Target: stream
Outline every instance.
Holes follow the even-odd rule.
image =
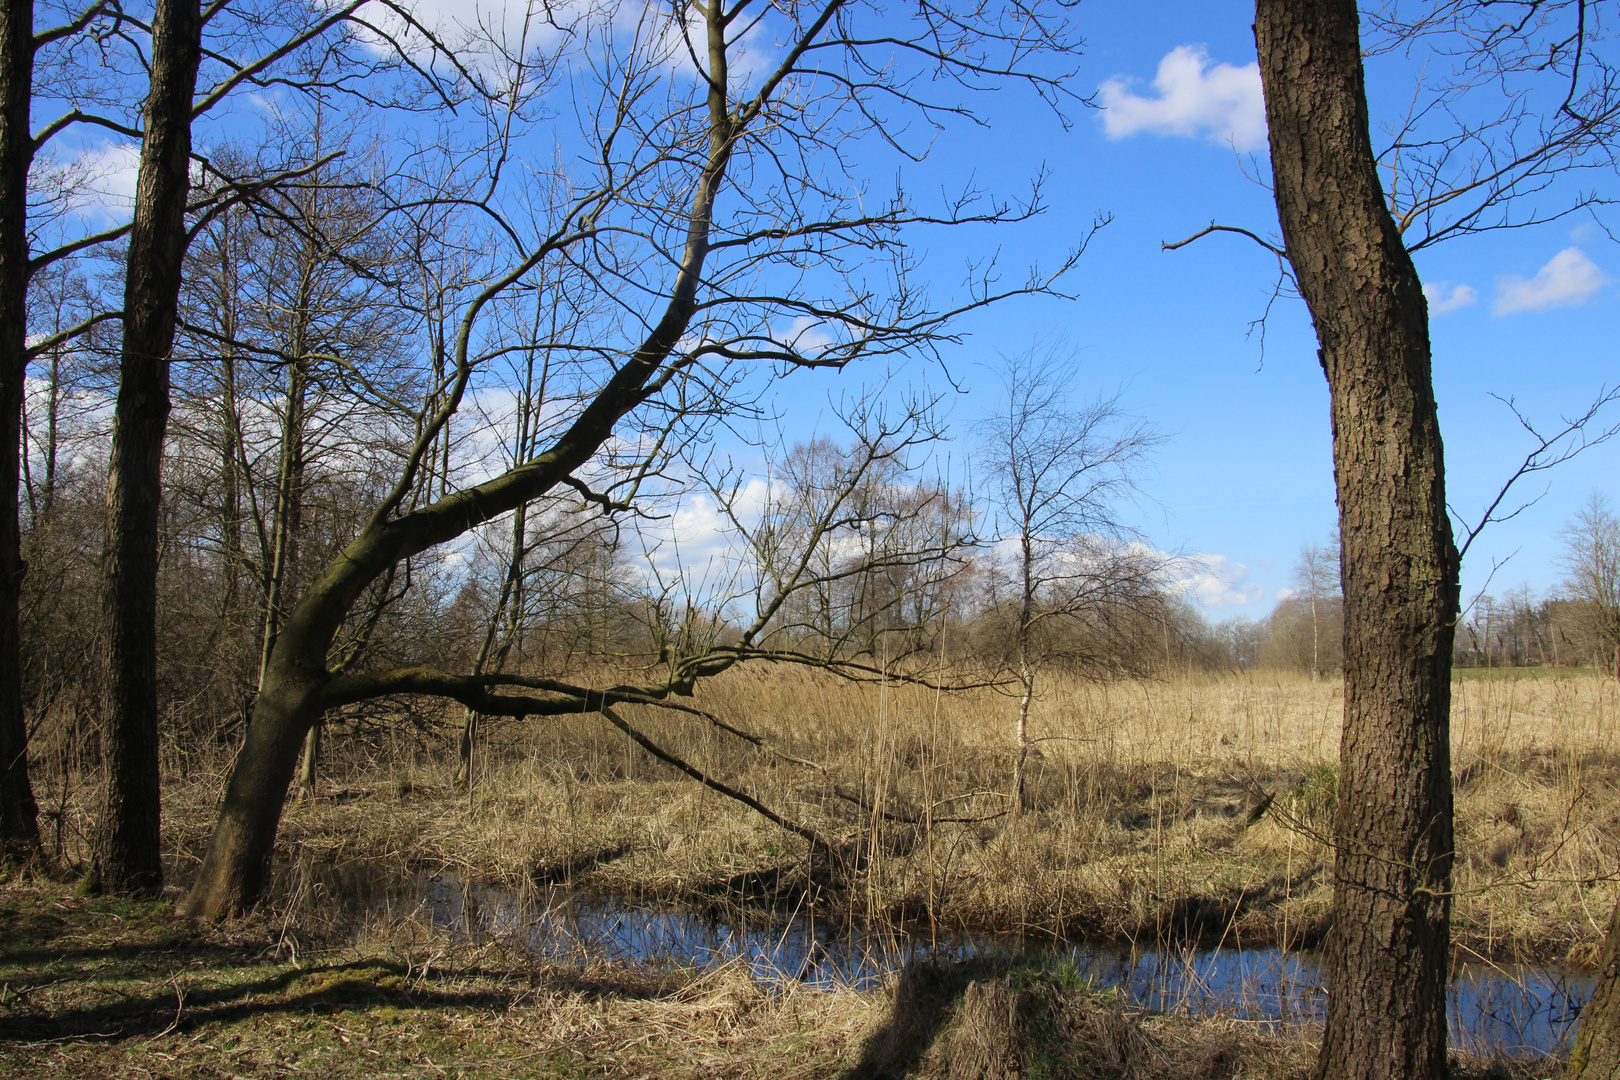
[[[418,915],[439,928],[469,936],[521,942],[534,955],[561,961],[594,955],[613,960],[707,968],[738,962],[762,983],[874,989],[913,958],[1021,957],[1045,964],[1068,962],[1096,988],[1115,988],[1129,1004],[1155,1012],[1232,1016],[1275,1027],[1319,1024],[1326,996],[1316,954],[1268,949],[1158,948],[1094,942],[1063,943],[1005,935],[949,934],[935,939],[807,918],[717,918],[678,907],[639,905],[562,886],[540,887],[527,894],[450,875],[380,875],[360,864],[324,868],[322,885],[357,921]],[[1550,966],[1464,964],[1455,967],[1448,994],[1452,1046],[1482,1055],[1532,1056],[1566,1052],[1595,982],[1590,975]]]

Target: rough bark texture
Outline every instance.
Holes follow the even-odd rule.
[[[1337,804],[1334,924],[1327,955],[1329,996],[1318,1078],[1438,1078],[1446,1076],[1445,994],[1449,940],[1449,882],[1453,850],[1449,747],[1450,660],[1456,610],[1457,558],[1445,509],[1442,448],[1432,388],[1426,306],[1420,282],[1386,205],[1370,143],[1355,0],[1258,0],[1255,29],[1266,102],[1277,206],[1290,261],[1314,322],[1330,390],[1345,607],[1345,707]]]
[[[157,578],[161,462],[170,403],[169,370],[185,245],[185,207],[188,195],[192,108],[200,55],[201,23],[198,0],[159,0],[154,11],[150,84],[126,274],[124,332],[109,471],[102,593],[106,662],[103,745],[107,780],[97,855],[101,887],[115,893],[152,894],[161,888],[156,642]]]
[[[31,158],[30,105],[34,50],[32,0],[5,0],[0,5],[0,861],[30,861],[39,854],[37,808],[29,778],[21,680],[20,592],[26,568],[20,550],[20,438],[26,373],[26,292],[28,280],[26,181]]]
[[[1566,1080],[1620,1080],[1620,904],[1617,904],[1611,919],[1593,997],[1583,1009],[1577,1038],[1567,1065]]]

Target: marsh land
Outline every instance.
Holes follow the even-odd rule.
[[[916,960],[876,986],[761,978],[744,963],[695,968],[669,959],[537,954],[520,935],[447,924],[420,907],[356,903],[343,884],[391,873],[478,882],[519,896],[550,888],[758,926],[803,916],[936,942],[971,933],[1032,942],[1102,940],[1148,947],[1315,947],[1327,933],[1341,687],[1335,680],[1274,673],[1056,685],[1035,707],[1028,810],[1008,814],[1012,701],[990,689],[947,694],[916,685],[851,685],[817,673],[733,671],[702,687],[693,703],[759,738],[745,742],[700,716],[650,712],[637,721],[684,760],[837,843],[825,852],[648,756],[594,715],[492,727],[476,747],[471,785],[455,784],[455,753],[399,727],[334,731],[316,796],[287,804],[272,899],[249,919],[214,927],[179,920],[169,903],[136,904],[77,895],[69,876],[85,859],[89,788],[71,779],[41,793],[63,880],[16,881],[0,897],[0,1071],[16,1076],[105,1075],[790,1076],[898,1075],[1293,1076],[1309,1070],[1311,1026],[1261,1025],[1242,1015],[1145,1014],[1119,993],[1067,969],[993,958]],[[1611,679],[1569,673],[1558,678],[1459,678],[1452,713],[1458,839],[1453,927],[1456,961],[1580,970],[1594,962],[1617,890],[1620,687]],[[229,756],[192,746],[166,763],[165,851],[177,889],[205,845]],[[1557,1060],[1529,1055],[1511,1063],[1462,1060],[1458,1068],[1549,1074]]]

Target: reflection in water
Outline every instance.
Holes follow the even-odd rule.
[[[424,914],[435,926],[469,935],[520,941],[534,954],[563,961],[583,955],[702,968],[740,962],[760,981],[873,989],[913,957],[1028,956],[1046,963],[1070,962],[1096,988],[1114,988],[1133,1004],[1154,1011],[1233,1016],[1281,1025],[1314,1024],[1322,1017],[1324,991],[1313,955],[1266,949],[1146,949],[1108,943],[1054,943],[991,935],[916,936],[820,922],[804,916],[764,923],[741,918],[716,919],[678,908],[640,907],[558,886],[525,894],[448,875],[401,878],[380,875],[360,864],[329,868],[329,894],[343,899],[356,917]],[[1556,969],[1475,964],[1455,970],[1449,993],[1452,1045],[1477,1053],[1519,1056],[1562,1052],[1571,1045],[1580,1010],[1593,992],[1592,977]]]

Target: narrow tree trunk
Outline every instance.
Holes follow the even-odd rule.
[[[0,5],[0,862],[34,860],[40,852],[36,805],[28,770],[27,730],[23,713],[20,615],[21,588],[26,568],[21,555],[20,509],[21,445],[26,374],[26,291],[28,282],[27,179],[32,153],[30,109],[33,62],[33,8],[31,0],[5,0]]]
[[[45,444],[43,454],[45,473],[37,521],[49,520],[54,507],[57,485],[60,422],[62,399],[62,347],[51,349],[50,372],[47,395]]]
[[[1436,1080],[1446,1075],[1445,991],[1449,944],[1449,883],[1453,849],[1449,746],[1450,661],[1457,605],[1457,560],[1445,507],[1442,447],[1432,387],[1426,306],[1417,274],[1387,208],[1370,144],[1355,0],[1258,0],[1255,29],[1266,103],[1276,200],[1290,263],[1311,312],[1330,389],[1345,606],[1345,708],[1337,805],[1334,928],[1325,959],[1330,993],[1317,1077]]]
[[[492,669],[500,672],[515,640],[522,611],[523,562],[527,546],[527,506],[519,506],[514,510],[508,561],[503,584],[473,668],[474,675]],[[458,770],[453,782],[456,788],[470,791],[472,784],[473,754],[479,718],[477,710],[470,707],[465,710],[463,729],[460,741]],[[520,444],[526,442],[527,416],[525,412],[520,433]]]
[[[198,0],[158,0],[153,16],[150,95],[148,99],[126,273],[123,342],[107,492],[107,522],[102,568],[102,603],[106,649],[103,740],[106,780],[98,854],[101,887],[117,893],[155,894],[161,887],[156,641],[158,546],[161,466],[169,407],[169,360],[173,342],[185,244],[185,207],[189,189],[191,114],[200,54],[201,23]]]
[[[1620,903],[1616,904],[1611,919],[1593,996],[1582,1011],[1578,1035],[1566,1067],[1565,1080],[1620,1080]]]
[[[220,329],[225,340],[219,362],[219,388],[221,423],[219,454],[220,478],[220,526],[224,581],[220,609],[221,621],[231,618],[237,607],[241,576],[245,561],[241,535],[244,522],[242,499],[242,474],[238,464],[243,442],[242,427],[236,380],[235,338],[238,332],[235,234],[232,210],[222,211],[218,225],[219,235],[220,282],[216,300],[219,310]]]
[[[1016,631],[1020,682],[1022,687],[1015,727],[1015,763],[1010,808],[1014,821],[1020,818],[1025,808],[1028,747],[1028,718],[1033,696],[1034,674],[1031,634],[1034,617],[1034,577],[1033,554],[1029,520],[1026,515],[1020,539],[1020,557],[1021,585],[1020,606]]]
[[[300,774],[300,788],[303,798],[312,802],[315,797],[323,722],[317,719],[310,727],[305,737]]]
[[[1321,675],[1320,654],[1320,644],[1318,602],[1314,587],[1311,602],[1313,638],[1313,657],[1312,668],[1313,680],[1320,680]]]
[[[262,624],[259,680],[261,685],[286,611],[290,607],[297,548],[302,526],[302,497],[304,481],[304,426],[307,388],[302,355],[296,351],[286,374],[288,379],[277,479],[277,490],[270,550],[262,561],[267,571],[264,581],[265,606]],[[302,340],[301,333],[292,347],[297,350]]]

